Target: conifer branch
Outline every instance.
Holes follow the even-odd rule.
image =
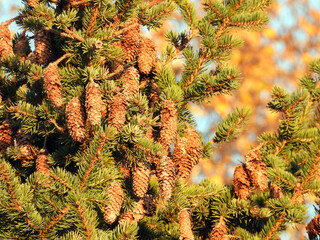
[[[81,202],[77,201],[76,202],[77,209],[82,220],[84,227],[86,231],[87,237],[88,240],[92,240],[91,236],[91,232],[93,230],[88,226],[88,222],[85,217],[84,214],[84,210],[80,207],[80,203]]]
[[[79,36],[72,31],[67,28],[65,28],[64,31],[75,39],[81,42],[84,42],[85,40],[83,37]]]
[[[239,7],[243,4],[244,0],[238,0],[238,2],[234,8],[234,10],[238,10]]]
[[[99,12],[99,6],[97,3],[95,6],[94,4],[93,10],[92,17],[91,15],[90,23],[87,29],[87,34],[86,34],[87,36],[91,36],[93,32],[95,24],[96,24],[97,17]]]
[[[44,239],[46,239],[46,235],[50,228],[51,228],[57,223],[69,212],[70,206],[66,206],[63,210],[59,211],[60,213],[44,228],[40,230],[40,237]]]
[[[28,218],[26,214],[23,214],[22,210],[23,208],[22,204],[18,199],[16,196],[12,186],[9,179],[9,174],[7,173],[4,165],[0,163],[0,170],[2,178],[6,184],[15,208],[24,219],[28,225],[32,228],[36,230],[38,229],[36,225],[34,225],[32,221]]]
[[[283,222],[284,220],[284,218],[286,215],[285,211],[278,219],[276,223],[268,233],[265,238],[265,240],[270,240],[273,236],[275,233],[279,228]]]
[[[100,139],[100,144],[92,160],[91,161],[89,166],[81,182],[80,187],[80,188],[84,188],[83,187],[87,180],[96,163],[99,159],[100,154],[102,150],[105,145],[106,141],[110,138],[104,134],[104,133],[100,135],[103,137],[101,141]]]
[[[78,1],[72,1],[70,4],[71,7],[76,7],[74,6],[82,5],[86,3],[89,3],[88,0],[82,0]]]
[[[73,190],[73,188],[65,181],[56,175],[50,172],[48,173],[50,177],[51,177],[57,181],[61,184],[63,185],[70,190]]]
[[[31,114],[27,112],[21,110],[16,106],[11,106],[10,109],[13,112],[15,112],[25,116],[29,116],[30,117],[38,120],[40,118],[37,115]],[[47,122],[53,124],[58,131],[62,133],[64,132],[64,129],[62,127],[58,126],[57,122],[53,119],[46,119],[48,120],[44,120]]]

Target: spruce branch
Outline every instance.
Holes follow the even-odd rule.
[[[93,33],[93,32],[96,22],[99,11],[99,6],[97,3],[93,8],[93,12],[91,17],[89,26],[88,26],[86,34],[87,36],[91,36]]]
[[[83,225],[87,235],[87,239],[90,240],[92,240],[91,233],[92,229],[89,227],[88,222],[84,214],[84,208],[83,210],[80,206],[80,202],[78,201],[76,201],[76,207],[82,220]]]
[[[66,206],[65,208],[59,211],[60,212],[46,227],[41,229],[39,234],[41,239],[47,239],[46,235],[51,228],[57,223],[69,212],[70,208],[70,206]]]

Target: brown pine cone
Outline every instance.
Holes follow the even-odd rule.
[[[50,35],[48,31],[43,30],[39,30],[34,34],[35,54],[37,61],[38,64],[46,66],[49,64],[52,58],[51,43]]]
[[[0,153],[4,154],[6,152],[7,146],[8,148],[11,144],[13,139],[12,137],[12,133],[11,124],[8,120],[4,120],[0,126]]]
[[[140,26],[138,26],[133,28],[132,28],[127,31],[123,33],[121,41],[121,47],[125,53],[125,60],[126,62],[130,62],[134,60],[136,57],[137,56],[140,39]],[[139,21],[136,19],[132,21],[127,25],[129,26],[133,24],[135,24]]]
[[[209,235],[210,236],[210,240],[226,240],[230,238],[226,237],[227,233],[228,235],[228,229],[226,224],[223,218],[224,217],[220,217],[220,219],[218,223],[216,225],[212,230]]]
[[[192,170],[193,167],[199,162],[201,155],[201,140],[199,135],[197,131],[193,128],[186,124],[186,137],[178,137],[174,150],[173,160],[175,163],[178,177],[179,176],[182,178],[187,178],[190,174]]]
[[[163,156],[159,161],[157,165],[156,173],[159,184],[160,194],[163,200],[165,201],[169,200],[172,194],[173,189],[175,182],[175,169],[174,164],[171,158],[167,156]]]
[[[0,26],[0,58],[5,57],[11,54],[13,54],[13,47],[10,30],[9,31],[8,24],[6,23],[2,23]]]
[[[306,230],[308,234],[310,239],[312,239],[312,236],[320,235],[320,216],[318,213],[309,223],[306,228]]]
[[[44,70],[43,76],[44,88],[48,98],[57,108],[60,108],[63,104],[61,84],[61,78],[59,73],[57,64],[53,63],[50,63]]]
[[[179,240],[193,240],[195,239],[193,234],[192,229],[190,215],[187,209],[182,209],[179,214],[179,230],[180,236]]]
[[[270,197],[273,198],[281,198],[283,197],[283,193],[281,189],[282,188],[277,185],[273,183],[271,184],[270,193]]]
[[[156,208],[155,201],[152,195],[150,194],[146,194],[143,198],[143,202],[145,211],[145,215],[149,215],[150,216],[154,214],[156,210]]]
[[[101,122],[102,113],[103,109],[102,104],[102,94],[100,86],[96,83],[92,81],[87,85],[86,90],[86,111],[89,122],[93,125],[99,125]]]
[[[149,107],[153,108],[157,106],[159,104],[160,100],[160,95],[159,86],[155,83],[153,82],[155,81],[151,81],[150,84],[149,89],[151,90],[149,90],[150,92],[148,96],[149,103]]]
[[[244,164],[236,167],[234,172],[233,183],[236,195],[241,199],[246,200],[250,199],[251,193],[251,184],[249,176],[247,172],[246,171],[245,166]]]
[[[149,163],[148,162],[144,162],[137,166],[137,167],[132,169],[133,189],[135,195],[140,198],[143,198],[146,193],[148,189],[150,176],[151,171],[151,167]]]
[[[268,189],[268,184],[267,169],[266,165],[261,159],[261,158],[260,154],[258,150],[254,151],[250,151],[245,157],[246,163],[246,168],[250,177],[251,183],[252,181],[253,186],[261,190],[262,191],[267,191]]]
[[[176,105],[173,100],[167,100],[162,103],[162,109],[160,113],[161,117],[160,136],[159,142],[161,143],[165,150],[167,152],[170,146],[174,141],[176,137],[177,133],[177,110]]]
[[[140,199],[137,203],[135,207],[134,208],[130,210],[125,213],[120,217],[119,222],[120,225],[127,224],[129,225],[134,222],[138,222],[143,218],[145,214],[144,201],[143,199]]]
[[[31,140],[31,135],[26,133],[21,129],[20,128],[15,136],[15,145],[20,149],[21,155],[17,157],[21,160],[22,166],[26,166],[30,163],[36,158],[37,154],[38,151],[32,145]]]
[[[110,201],[109,205],[106,207],[105,208],[104,214],[104,218],[107,223],[112,224],[116,219],[119,215],[120,211],[123,201],[124,197],[123,190],[120,183],[119,182],[116,182],[112,183],[108,190],[108,197]]]
[[[157,57],[157,52],[154,44],[152,40],[146,37],[141,36],[141,38],[138,53],[138,60],[137,58],[139,70],[140,72],[145,74],[149,74],[156,61]]]
[[[85,128],[85,119],[84,112],[81,105],[80,101],[77,97],[73,97],[68,103],[66,107],[66,124],[70,135],[75,141],[82,142],[85,138],[85,133],[86,135]]]
[[[125,117],[127,110],[127,103],[125,95],[123,93],[119,93],[115,95],[112,101],[109,106],[108,114],[108,125],[115,127],[118,131],[118,132],[122,132],[121,131],[125,122]]]
[[[18,55],[20,60],[25,60],[27,56],[31,51],[28,38],[25,36],[25,32],[23,32],[18,38],[15,42],[13,48],[14,53]]]
[[[137,69],[133,67],[129,67],[125,72],[124,74],[123,93],[126,97],[127,100],[138,94],[139,90],[139,77],[140,79],[139,73]]]
[[[41,173],[46,174],[49,172],[50,168],[48,161],[48,153],[45,149],[41,149],[38,153],[38,155],[36,161],[36,170]]]

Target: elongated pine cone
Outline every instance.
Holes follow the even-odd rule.
[[[39,1],[37,0],[27,0],[28,5],[32,8],[33,8],[39,4]]]
[[[145,194],[143,198],[143,202],[145,211],[145,215],[149,215],[150,216],[154,214],[156,210],[155,200],[151,194]]]
[[[308,234],[310,239],[314,239],[312,237],[319,235],[320,235],[320,216],[318,213],[309,223],[306,228],[306,230]]]
[[[135,27],[134,27],[123,33],[121,41],[121,47],[124,51],[126,55],[125,56],[125,60],[126,62],[130,62],[134,60],[136,57],[137,56],[140,39],[140,27],[139,25]],[[131,21],[127,27],[128,27],[133,24],[137,24],[139,22],[136,20],[132,20],[134,21]]]
[[[186,178],[189,176],[191,172],[193,167],[199,162],[201,155],[201,140],[199,135],[197,131],[193,128],[186,124],[186,137],[178,137],[174,150],[173,160],[175,163],[177,174],[179,176],[182,178]]]
[[[123,93],[119,93],[115,95],[112,101],[109,106],[108,115],[108,125],[115,127],[118,131],[118,132],[122,132],[121,131],[125,122],[125,117],[127,109],[127,103],[125,95]]]
[[[8,24],[6,23],[2,23],[0,26],[0,58],[7,56],[11,54],[13,54],[13,47],[10,30],[9,31]]]
[[[7,120],[4,120],[0,126],[0,153],[4,154],[6,152],[7,146],[8,148],[11,144],[13,139],[12,134],[11,123]]]
[[[149,163],[148,162],[144,162],[132,170],[133,186],[133,190],[135,195],[140,198],[144,198],[143,197],[146,193],[148,189],[150,176],[151,171],[151,167]]]
[[[129,225],[134,222],[139,222],[145,215],[144,200],[142,199],[140,199],[134,208],[129,210],[120,217],[119,222],[120,225],[127,224]]]
[[[270,197],[273,198],[281,198],[283,197],[283,193],[281,189],[282,188],[277,185],[273,183],[272,182],[270,189]]]
[[[160,194],[163,200],[165,201],[169,200],[172,194],[173,189],[175,182],[175,167],[173,162],[171,158],[167,156],[163,156],[159,161],[157,165],[156,173],[159,184]]]
[[[195,239],[193,234],[192,229],[191,223],[190,214],[187,209],[182,209],[179,214],[179,231],[180,235],[179,240],[193,240]]]
[[[48,65],[52,58],[51,43],[49,32],[44,30],[39,30],[34,34],[35,54],[37,61],[38,64],[43,65]]]
[[[228,234],[228,229],[226,224],[223,218],[224,217],[220,217],[220,219],[218,223],[216,225],[212,230],[209,235],[210,236],[210,240],[228,240],[229,238],[225,236]]]
[[[48,153],[45,149],[41,149],[38,154],[36,161],[36,170],[41,173],[46,174],[49,172],[50,168],[48,161]]]
[[[137,69],[133,67],[129,67],[125,72],[124,75],[123,92],[126,97],[127,101],[128,100],[132,97],[138,94],[139,90],[139,77],[140,79],[139,73]]]
[[[267,191],[268,189],[268,184],[267,169],[266,165],[261,159],[261,158],[260,154],[258,150],[254,151],[250,151],[245,157],[246,163],[246,168],[250,177],[251,183],[252,181],[253,186],[261,190],[262,191]]]
[[[248,200],[250,198],[251,194],[251,184],[249,176],[246,171],[245,166],[246,165],[240,165],[236,167],[234,172],[233,183],[236,195],[239,196],[237,197],[244,200]]]
[[[177,133],[177,110],[176,105],[173,100],[167,100],[162,103],[162,109],[160,113],[161,117],[160,136],[159,142],[160,142],[167,152],[170,146],[174,141],[176,137]]]
[[[148,96],[149,103],[149,107],[154,108],[152,107],[156,107],[159,104],[160,100],[160,93],[159,86],[155,83],[153,82],[155,81],[151,81],[150,83],[149,90],[150,92]]]
[[[66,107],[66,122],[69,133],[72,138],[76,141],[81,142],[85,137],[85,119],[84,112],[81,105],[80,101],[77,97],[73,97],[68,103]]]
[[[16,134],[15,137],[15,146],[19,148],[21,156],[17,156],[20,160],[22,164],[22,166],[25,166],[32,162],[36,158],[37,154],[37,150],[32,146],[31,139],[32,141],[31,135],[26,133],[21,129],[19,129]]]
[[[140,72],[145,74],[149,74],[156,61],[157,57],[157,52],[154,44],[152,40],[146,37],[141,36],[141,37],[138,54],[138,60],[137,58],[139,70]]]
[[[44,88],[48,98],[57,108],[60,108],[63,104],[61,84],[61,78],[59,73],[57,64],[53,63],[50,63],[45,69],[43,75]]]
[[[119,182],[115,182],[113,183],[112,183],[108,190],[108,197],[110,201],[109,205],[106,207],[105,208],[104,214],[104,218],[107,223],[112,224],[116,219],[119,215],[120,211],[124,198],[123,190],[121,185]]]
[[[31,51],[30,44],[29,46],[29,41],[27,37],[26,38],[24,34],[25,33],[21,34],[15,42],[13,48],[14,53],[18,55],[19,57],[19,59],[24,60]]]
[[[89,121],[92,125],[98,125],[101,123],[102,111],[103,110],[102,105],[102,94],[100,86],[96,83],[92,81],[87,85],[86,90],[86,109],[87,117]]]

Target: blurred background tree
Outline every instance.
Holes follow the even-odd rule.
[[[253,113],[250,124],[237,140],[214,149],[214,154],[212,158],[201,161],[194,169],[191,180],[198,183],[204,178],[210,177],[221,183],[230,184],[236,163],[242,162],[242,154],[246,153],[251,148],[256,145],[258,135],[265,131],[274,130],[279,116],[267,111],[266,105],[270,98],[271,89],[275,84],[284,86],[290,91],[296,87],[297,81],[305,72],[308,64],[312,58],[319,56],[320,42],[320,7],[319,0],[276,0],[269,11],[271,21],[268,26],[260,32],[241,32],[239,37],[245,41],[244,46],[234,51],[229,64],[237,66],[242,74],[243,81],[239,89],[231,96],[216,96],[209,102],[204,104],[200,107],[189,106],[197,114],[198,130],[202,132],[205,140],[210,139],[219,121],[229,113],[233,108],[241,106],[249,106]],[[155,42],[160,50],[165,48],[166,44],[164,36],[167,29],[178,29],[181,23],[177,18],[168,22],[156,32],[147,33]],[[15,16],[20,0],[0,0],[0,20],[3,21]],[[285,234],[282,239],[304,239],[306,232],[297,230]],[[173,63],[175,72],[181,71],[182,67],[181,62],[178,60]],[[196,46],[196,41],[191,43]],[[197,9],[201,13],[202,9]]]

